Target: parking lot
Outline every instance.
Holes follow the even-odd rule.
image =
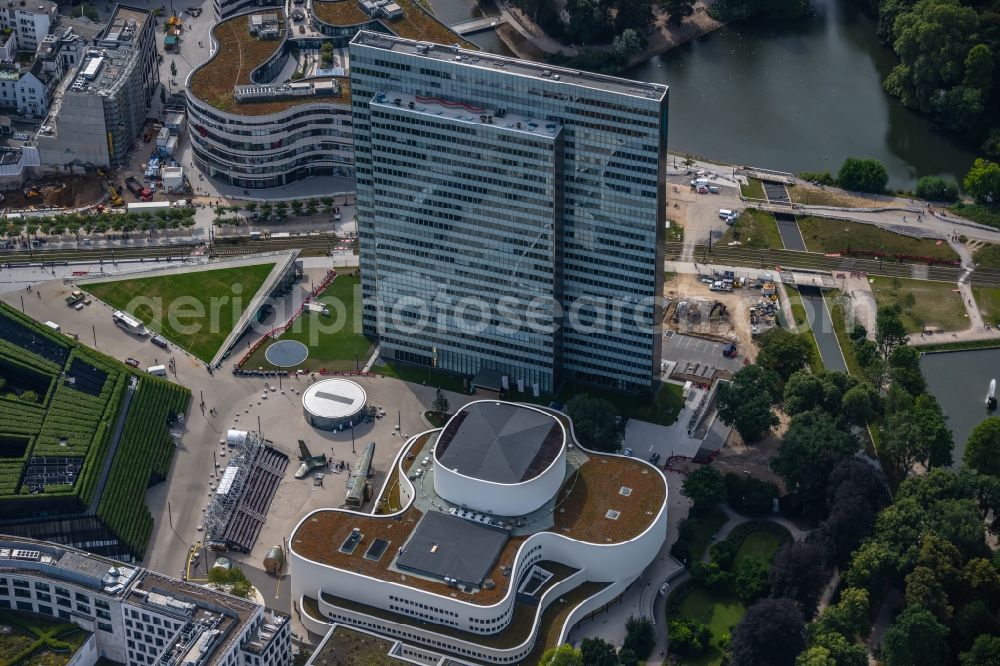
[[[688,335],[668,330],[664,335],[662,349],[662,357],[665,361],[678,363],[678,370],[686,364],[697,364],[706,365],[735,372],[744,365],[741,357],[729,358],[723,356],[724,343]]]

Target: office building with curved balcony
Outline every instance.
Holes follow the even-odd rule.
[[[350,83],[347,77],[346,46],[361,29],[406,35],[421,40],[469,45],[412,0],[331,0],[317,1],[308,6],[296,6],[289,14],[279,7],[261,7],[248,3],[228,5],[216,14],[226,17],[212,29],[213,57],[190,73],[186,82],[193,162],[204,175],[237,188],[276,188],[312,176],[354,177],[353,132]],[[344,52],[324,55],[320,50],[327,44]]]
[[[307,630],[323,635],[339,624],[363,628],[399,640],[408,649],[456,663],[537,663],[542,650],[563,641],[574,624],[614,602],[659,554],[667,534],[667,481],[659,469],[635,458],[589,451],[577,444],[568,416],[530,405],[491,401],[476,401],[463,406],[443,427],[412,437],[400,451],[377,502],[381,515],[334,508],[313,511],[300,521],[289,539],[289,562],[293,598]],[[546,610],[555,605],[559,618]]]
[[[354,176],[349,80],[318,68],[305,73],[304,64],[296,59],[297,48],[290,38],[291,27],[281,9],[238,15],[217,24],[212,31],[214,54],[209,61],[192,72],[187,79],[188,105],[194,161],[205,175],[242,188],[278,187],[314,175]]]

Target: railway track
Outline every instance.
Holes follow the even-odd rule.
[[[22,250],[10,250],[0,251],[0,266],[19,266],[45,264],[88,263],[124,260],[151,260],[190,257],[197,248],[201,247],[204,254],[213,257],[241,256],[255,253],[293,249],[301,249],[303,256],[324,256],[336,247],[344,245],[344,241],[329,235],[319,235],[269,239],[251,240],[246,236],[236,240],[226,239],[214,243],[206,248],[195,243],[125,247],[98,247]]]

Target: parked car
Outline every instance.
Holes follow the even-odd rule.
[[[634,451],[630,448],[624,448],[622,452],[624,456],[632,456]]]
[[[125,363],[131,367],[135,368],[139,367],[140,363],[137,359],[135,359],[130,357],[126,359]]]
[[[724,357],[731,358],[736,356],[737,352],[737,347],[735,343],[727,343],[723,348],[722,352]]]
[[[649,462],[654,465],[657,465],[660,459],[660,454],[658,453],[654,453],[649,457]]]
[[[159,335],[155,335],[150,339],[151,343],[164,349],[168,348],[167,340]]]

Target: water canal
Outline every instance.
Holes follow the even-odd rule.
[[[1000,381],[1000,349],[975,350],[924,354],[920,360],[920,367],[928,385],[928,389],[937,399],[948,418],[948,424],[953,433],[955,446],[953,455],[956,465],[961,463],[967,439],[972,430],[989,415],[985,403],[990,380],[996,378]]]

